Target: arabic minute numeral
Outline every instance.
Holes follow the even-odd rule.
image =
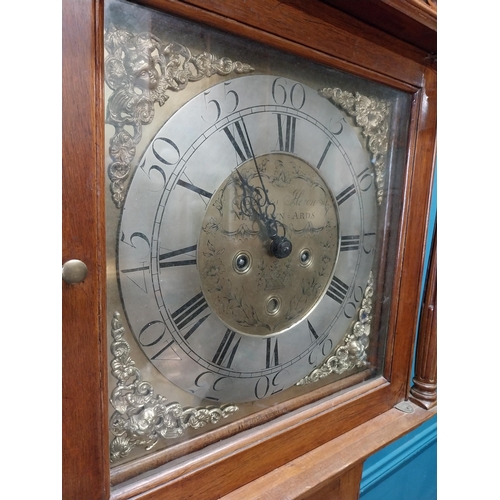
[[[273,395],[283,390],[282,384],[280,384],[279,379],[282,373],[282,371],[277,372],[273,377],[265,375],[261,376],[257,381],[254,388],[254,394],[257,399],[263,399],[269,395]]]
[[[154,320],[147,323],[140,331],[138,337],[139,343],[144,347],[149,348],[156,345],[159,349],[155,354],[151,356],[151,360],[164,359],[163,353],[176,343],[168,330],[164,322],[159,320]]]
[[[289,85],[286,79],[282,78],[276,78],[273,82],[271,91],[274,102],[279,105],[291,105],[294,109],[299,110],[303,107],[306,101],[306,95],[304,87],[298,83],[294,83],[289,89]]]
[[[373,183],[373,176],[371,172],[370,174],[370,168],[366,167],[361,173],[357,175],[357,177],[359,181],[359,186],[361,190],[361,191],[365,192],[369,190]]]
[[[209,94],[213,91],[209,90],[203,93],[205,108],[207,112],[207,117],[212,116],[212,119],[207,119],[203,116],[200,117],[207,123],[215,123],[221,118],[222,114],[226,115],[235,112],[239,105],[239,97],[236,91],[232,90],[228,90],[228,86],[233,82],[225,82],[223,87],[224,91],[223,98],[213,99],[209,99]],[[220,92],[216,93],[220,95]]]
[[[171,139],[162,137],[158,137],[153,141],[152,146],[152,151],[155,157],[163,164],[171,166],[177,164],[181,156],[179,148],[177,146]]]

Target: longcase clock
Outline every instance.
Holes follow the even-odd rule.
[[[324,2],[250,2],[89,0],[64,4],[64,268],[64,498],[219,498],[374,420],[408,399],[434,153],[436,76],[433,58],[420,48],[368,26]],[[90,482],[78,474],[82,469],[93,471]]]

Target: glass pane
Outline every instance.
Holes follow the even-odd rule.
[[[110,419],[112,465],[120,465],[157,450],[170,449],[172,459],[339,390],[335,382],[348,377],[353,386],[380,374],[383,368],[404,169],[410,95],[193,22],[118,0],[108,0],[105,11],[105,79],[108,192],[106,202],[107,235]]]

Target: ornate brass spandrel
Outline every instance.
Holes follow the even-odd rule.
[[[377,203],[381,205],[383,198],[384,182],[388,149],[389,145],[389,121],[390,105],[387,101],[371,97],[365,96],[357,92],[353,93],[336,88],[326,88],[319,90],[319,94],[326,98],[330,99],[335,105],[341,108],[349,114],[354,119],[355,123],[361,130],[362,134],[367,140],[367,147],[372,156],[371,159],[375,172],[375,180],[377,187]]]
[[[169,402],[163,395],[155,395],[152,385],[143,379],[141,372],[130,357],[130,346],[124,338],[125,331],[119,313],[115,312],[112,321],[111,330],[113,341],[110,347],[113,358],[111,362],[111,374],[117,379],[117,383],[111,394],[110,401],[115,411],[110,418],[110,431],[114,436],[110,446],[110,462],[126,457],[135,447],[143,447],[147,450],[152,449],[161,438],[168,439],[178,438],[184,434],[187,428],[197,429],[210,424],[215,424],[238,411],[238,407],[232,404],[226,404],[220,407],[211,407],[185,408],[176,402]]]
[[[318,172],[297,157],[284,154],[268,154],[257,158],[258,167],[274,211],[274,217],[291,242],[293,251],[287,258],[276,258],[270,251],[270,239],[263,221],[259,219],[257,211],[253,216],[247,207],[257,200],[250,199],[250,191],[261,185],[252,159],[239,167],[238,174],[232,173],[215,194],[206,212],[198,244],[198,262],[203,292],[210,305],[230,328],[244,334],[263,336],[278,334],[292,327],[308,315],[325,293],[330,283],[338,254],[339,238],[337,207],[332,194]]]
[[[164,42],[151,33],[135,34],[112,26],[105,34],[104,43],[106,52],[105,63],[105,82],[112,91],[107,104],[105,123],[115,127],[115,132],[109,143],[109,152],[111,159],[108,169],[112,199],[118,209],[124,202],[125,182],[130,175],[131,165],[136,153],[136,147],[142,138],[142,127],[151,123],[155,113],[155,105],[163,106],[169,97],[169,92],[178,92],[186,88],[189,83],[216,75],[242,74],[255,71],[250,65],[224,57],[220,58],[205,51],[194,56],[186,46],[173,42]]]
[[[312,371],[310,375],[300,380],[296,385],[307,385],[318,381],[334,373],[341,374],[351,369],[363,367],[368,365],[366,351],[368,347],[371,327],[372,313],[372,299],[374,291],[373,286],[373,273],[370,273],[369,279],[364,292],[364,296],[358,314],[357,321],[353,323],[352,327],[345,336],[341,344],[334,349],[333,354],[324,361],[321,366]]]

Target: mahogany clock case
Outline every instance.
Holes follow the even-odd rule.
[[[76,408],[64,407],[65,485],[70,498],[81,498],[74,491],[87,491],[91,498],[127,498],[139,494],[145,499],[154,488],[160,498],[186,498],[201,492],[207,498],[229,492],[373,418],[407,397],[420,283],[434,153],[436,72],[422,51],[371,28],[319,2],[252,2],[252,6],[231,3],[158,1],[142,2],[143,6],[121,1],[133,14],[121,24],[123,29],[152,35],[155,40],[174,38],[176,43],[196,54],[206,52],[251,66],[249,74],[219,74],[188,83],[180,92],[164,92],[169,98],[154,102],[153,119],[144,120],[124,184],[111,175],[112,152],[110,125],[115,125],[125,115],[110,117],[109,99],[117,99],[116,80],[106,80],[110,51],[106,36],[105,5],[88,1],[77,6],[66,3],[63,10],[68,28],[77,18],[83,21],[71,34],[65,29],[64,71],[74,85],[65,87],[64,120],[72,126],[66,128],[63,153],[75,168],[64,170],[65,183],[73,176],[97,187],[90,196],[76,196],[77,211],[66,204],[65,222],[77,216],[87,224],[79,247],[65,243],[64,256],[79,254],[89,267],[89,277],[81,284],[64,288],[64,330],[75,332],[64,340],[64,369],[71,354],[78,352],[78,363],[64,383],[65,394],[76,394],[79,378],[86,373],[101,373],[103,377],[90,377]],[[270,81],[285,91],[285,79],[316,89],[345,88],[353,95],[391,103],[384,183],[380,185],[383,202],[377,205],[377,245],[374,254],[374,304],[366,363],[326,377],[314,385],[293,386],[278,396],[236,405],[244,410],[200,425],[199,430],[188,424],[178,439],[158,439],[148,452],[147,443],[133,444],[132,449],[113,461],[113,440],[121,437],[112,431],[114,407],[107,404],[116,388],[115,377],[107,367],[118,358],[112,349],[114,332],[128,332],[125,343],[143,382],[152,386],[155,398],[164,394],[168,405],[182,400],[184,391],[172,388],[148,361],[129,329],[125,303],[116,278],[116,244],[120,240],[119,225],[124,219],[116,202],[134,181],[134,169],[158,131],[175,110],[180,110],[195,97],[212,89],[240,78],[254,78],[250,73],[274,76]],[[345,107],[342,111],[364,145],[375,137],[355,124],[356,114]],[[74,472],[78,463],[99,471],[95,479],[84,486]],[[184,398],[180,405],[182,411],[204,410],[210,400]],[[178,17],[177,31],[164,29],[162,14]],[[77,424],[86,437],[84,446],[77,450],[74,429]],[[75,77],[84,66],[94,87]],[[78,106],[68,102],[77,88],[83,97]],[[84,346],[78,333],[84,330],[92,332]],[[93,42],[83,52],[72,42],[78,39],[79,48],[85,40]],[[215,474],[225,478],[216,486],[208,479]],[[131,121],[124,130],[133,137],[135,122]],[[217,111],[222,101],[218,98],[209,110]],[[340,193],[331,188],[338,203]],[[298,151],[301,137],[295,136]],[[244,463],[245,474],[237,473]]]

